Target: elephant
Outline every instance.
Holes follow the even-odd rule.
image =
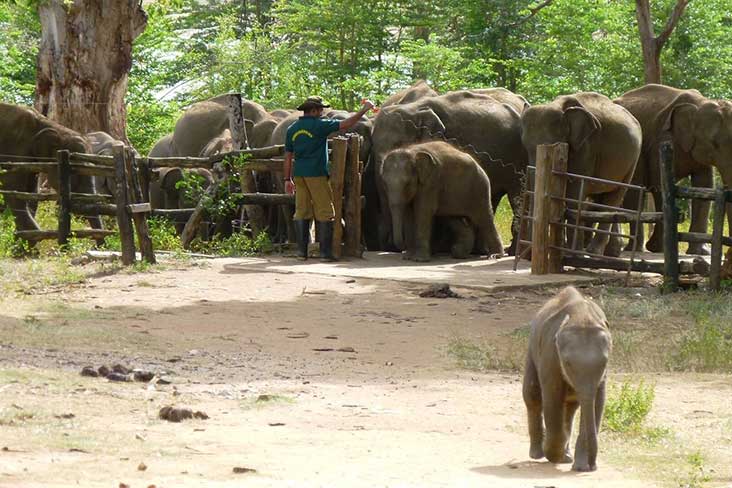
[[[443,141],[429,141],[393,150],[386,155],[378,176],[386,192],[392,217],[393,233],[395,244],[399,249],[406,250],[404,258],[419,261],[429,261],[431,256],[432,223],[435,216],[466,217],[477,229],[478,237],[485,254],[503,256],[503,245],[495,224],[491,202],[491,184],[487,175],[474,159],[468,154]]]
[[[612,340],[605,314],[594,302],[582,296],[575,288],[570,286],[565,288],[544,304],[530,324],[530,334],[522,392],[528,415],[528,427],[530,439],[530,458],[535,459],[547,458],[552,463],[573,463],[572,470],[577,471],[595,471],[598,446],[598,434],[604,409],[607,364],[612,346]],[[569,446],[574,416],[579,406],[581,414],[579,435],[576,442],[574,461],[569,451]]]
[[[82,135],[47,118],[32,108],[0,102],[0,154],[30,157],[56,157],[57,150],[66,150],[79,153],[90,153],[91,149],[89,143]],[[26,172],[9,172],[0,175],[0,185],[5,190],[28,192],[36,192],[37,176]],[[17,230],[40,230],[26,202],[6,195],[4,204],[13,211]],[[73,192],[84,193],[96,193],[95,179],[91,176],[72,174],[71,187]],[[48,175],[48,185],[58,192],[59,184],[57,171],[52,171]],[[93,228],[99,229],[103,228],[100,216],[88,216],[88,221]]]
[[[683,90],[663,85],[649,84],[627,92],[613,101],[629,111],[640,121],[643,134],[643,142],[640,160],[632,181],[651,190],[656,209],[662,209],[660,186],[661,179],[659,155],[659,146],[665,139],[673,142],[675,176],[676,180],[691,176],[692,187],[713,187],[713,167],[717,168],[726,187],[732,187],[732,101],[707,99],[698,90]],[[692,200],[690,232],[707,233],[709,202]],[[661,224],[656,224],[653,233],[646,246],[649,251],[660,252],[663,246],[663,232]],[[689,254],[709,254],[703,245],[691,243],[688,250]],[[637,205],[638,195],[635,191],[627,193],[626,206]],[[732,209],[728,204],[727,214],[732,224]],[[631,227],[631,235],[636,231]]]
[[[432,253],[449,252],[453,258],[460,259],[465,259],[469,257],[471,253],[480,254],[482,250],[476,248],[475,226],[470,221],[463,217],[435,217],[433,221],[432,240]]]
[[[522,179],[528,160],[521,138],[521,114],[515,106],[524,107],[524,99],[515,95],[516,101],[506,104],[507,90],[498,96],[467,91],[457,91],[438,96],[426,97],[408,104],[385,107],[375,116],[372,136],[374,171],[379,172],[385,156],[389,151],[412,143],[430,140],[446,140],[471,152],[486,173],[491,183],[491,206],[494,212],[503,196],[508,196],[514,215],[518,216],[518,206]],[[393,245],[390,233],[391,219],[384,189],[377,186],[379,197],[380,249],[388,249]]]
[[[413,85],[390,96],[381,104],[381,108],[388,107],[394,105],[410,103],[426,97],[438,96],[438,94],[435,90],[431,88],[427,82],[423,80],[419,80],[413,84]]]
[[[92,154],[109,156],[113,156],[113,146],[118,143],[124,143],[124,141],[119,141],[106,132],[100,131],[86,133],[84,136],[89,143]],[[96,176],[96,190],[110,195],[114,195],[116,185],[113,177]],[[137,159],[141,155],[133,148],[131,148]]]
[[[630,112],[603,95],[592,92],[582,92],[572,95],[563,95],[548,103],[527,108],[522,117],[522,139],[531,163],[535,163],[537,145],[565,142],[569,145],[568,172],[608,180],[629,183],[633,176],[641,149],[642,135],[640,124]],[[597,203],[618,207],[622,204],[627,188],[589,182],[585,184],[585,195],[579,196],[581,182],[574,179],[567,183],[566,196],[571,199],[582,200],[591,195]],[[609,234],[596,232],[586,251],[596,254],[605,254],[617,256],[620,252],[620,245],[608,246]],[[608,231],[611,224],[600,224],[597,229]],[[567,206],[576,208],[576,204],[571,203]]]

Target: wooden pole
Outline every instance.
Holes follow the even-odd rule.
[[[71,232],[71,173],[70,152],[67,150],[57,151],[59,183],[58,203],[59,205],[58,231],[57,239],[60,246],[66,246]]]
[[[726,191],[719,187],[713,205],[713,222],[712,241],[709,283],[710,289],[717,291],[720,289],[720,272],[722,264],[723,244],[722,239],[725,216],[726,200]]]
[[[112,150],[115,163],[115,195],[117,211],[117,220],[121,243],[122,253],[122,261],[123,265],[132,265],[135,261],[135,252],[132,219],[128,210],[129,199],[128,198],[128,189],[126,172],[125,151],[124,145],[121,142],[113,145]]]
[[[345,198],[344,207],[345,233],[343,255],[351,257],[361,257],[361,239],[362,223],[361,200],[361,173],[360,150],[360,136],[354,135],[349,138],[349,148],[350,156],[346,164],[345,181]]]
[[[146,158],[141,158],[139,161],[139,176],[141,189],[143,198],[142,202],[150,202],[150,185],[152,178],[152,171],[149,160]]]
[[[330,141],[332,149],[331,159],[330,176],[329,180],[332,192],[335,212],[335,217],[332,246],[333,254],[335,258],[340,258],[342,254],[342,247],[343,227],[342,223],[343,209],[343,195],[347,148],[347,138],[339,136],[334,138]]]
[[[676,189],[673,158],[674,158],[672,142],[664,142],[659,149],[662,176],[661,181],[664,218],[664,271],[665,283],[664,288],[669,291],[676,291],[679,287],[678,235],[677,223],[678,219],[678,211],[676,205]]]
[[[249,146],[246,129],[242,112],[242,103],[240,94],[229,94],[229,118],[230,130],[233,142],[233,149],[236,151],[244,149],[249,149]],[[244,205],[244,209],[247,215],[249,225],[254,237],[265,228],[266,222],[264,212],[260,206],[254,205]],[[257,193],[256,182],[252,170],[246,169],[240,170],[240,181],[242,193]]]
[[[548,260],[550,203],[549,193],[550,189],[552,165],[552,156],[551,145],[539,145],[537,149],[534,191],[534,206],[533,215],[531,273],[541,275],[549,273],[549,264]]]
[[[134,212],[132,216],[137,234],[142,259],[151,264],[155,264],[156,260],[147,221],[150,212],[144,212],[140,213]],[[130,185],[129,185],[132,203],[138,204],[144,203],[143,194],[139,178],[139,172],[134,153],[129,147],[125,147],[125,155],[126,171]]]
[[[564,246],[565,240],[565,236],[564,227],[556,224],[564,220],[566,204],[563,200],[553,199],[549,198],[549,239],[548,244],[555,247],[549,247],[548,256],[548,269],[549,273],[560,273],[563,271],[562,260],[562,252],[555,248]],[[568,144],[564,143],[559,143],[550,146],[550,152],[551,170],[566,173],[568,164]],[[550,174],[548,187],[550,195],[565,197],[567,180],[566,177]]]

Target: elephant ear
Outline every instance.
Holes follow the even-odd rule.
[[[252,141],[253,129],[255,124],[252,120],[248,119],[244,119],[244,124],[247,136],[247,141],[251,146]]]
[[[438,167],[438,163],[432,154],[426,151],[418,151],[415,156],[415,169],[418,183],[420,187],[428,187],[435,183],[437,179]]]
[[[697,138],[707,141],[713,145],[722,128],[723,121],[720,106],[717,102],[709,101],[699,106],[695,126]]]
[[[593,134],[601,129],[601,124],[597,117],[582,106],[570,106],[564,110],[563,117],[569,129],[569,139],[575,149],[581,148]]]
[[[696,105],[689,103],[679,103],[671,106],[664,110],[660,115],[662,123],[661,127],[662,133],[670,133],[674,141],[679,144],[685,152],[690,152],[694,146],[695,140],[694,135],[695,121],[697,117],[698,109]]]
[[[436,139],[434,137],[443,137],[446,129],[445,126],[439,116],[430,108],[426,107],[418,110],[416,120],[418,139],[419,141]]]
[[[182,169],[178,168],[170,168],[163,176],[161,179],[161,187],[170,190],[176,189],[175,185],[183,179],[183,173]]]

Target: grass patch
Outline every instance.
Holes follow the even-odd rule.
[[[654,441],[662,434],[662,430],[645,427],[645,422],[652,408],[655,397],[655,389],[654,385],[648,385],[642,380],[635,386],[628,379],[618,386],[610,386],[608,393],[604,412],[603,423],[604,428],[612,432],[638,436],[645,436]]]
[[[489,371],[493,370],[506,371],[522,371],[525,363],[528,340],[528,327],[521,327],[502,335],[498,341],[491,341],[490,345],[487,341],[478,342],[464,338],[456,337],[451,339],[447,346],[447,355],[453,359],[458,367],[474,371]]]
[[[296,399],[285,395],[273,394],[261,394],[255,397],[251,397],[240,401],[240,406],[243,410],[258,409],[269,407],[268,406],[294,404]]]
[[[59,257],[49,257],[41,260],[35,259],[0,259],[0,289],[6,292],[17,292],[29,294],[40,292],[52,287],[80,283],[86,279],[86,275],[83,270],[72,265],[69,257],[61,256]]]

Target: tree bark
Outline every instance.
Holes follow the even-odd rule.
[[[124,101],[132,59],[132,47],[134,40],[146,29],[147,17],[140,0],[50,0],[40,3],[38,8],[42,29],[42,37],[38,60],[35,108],[44,115],[68,127],[83,133],[101,130],[120,140],[126,141],[126,110]]]
[[[644,63],[644,75],[646,83],[654,83],[661,84],[662,80],[662,73],[660,60],[660,56],[663,48],[677,24],[690,0],[678,0],[671,15],[667,21],[661,34],[655,36],[650,8],[650,0],[636,0],[636,13],[638,24],[642,52]]]

